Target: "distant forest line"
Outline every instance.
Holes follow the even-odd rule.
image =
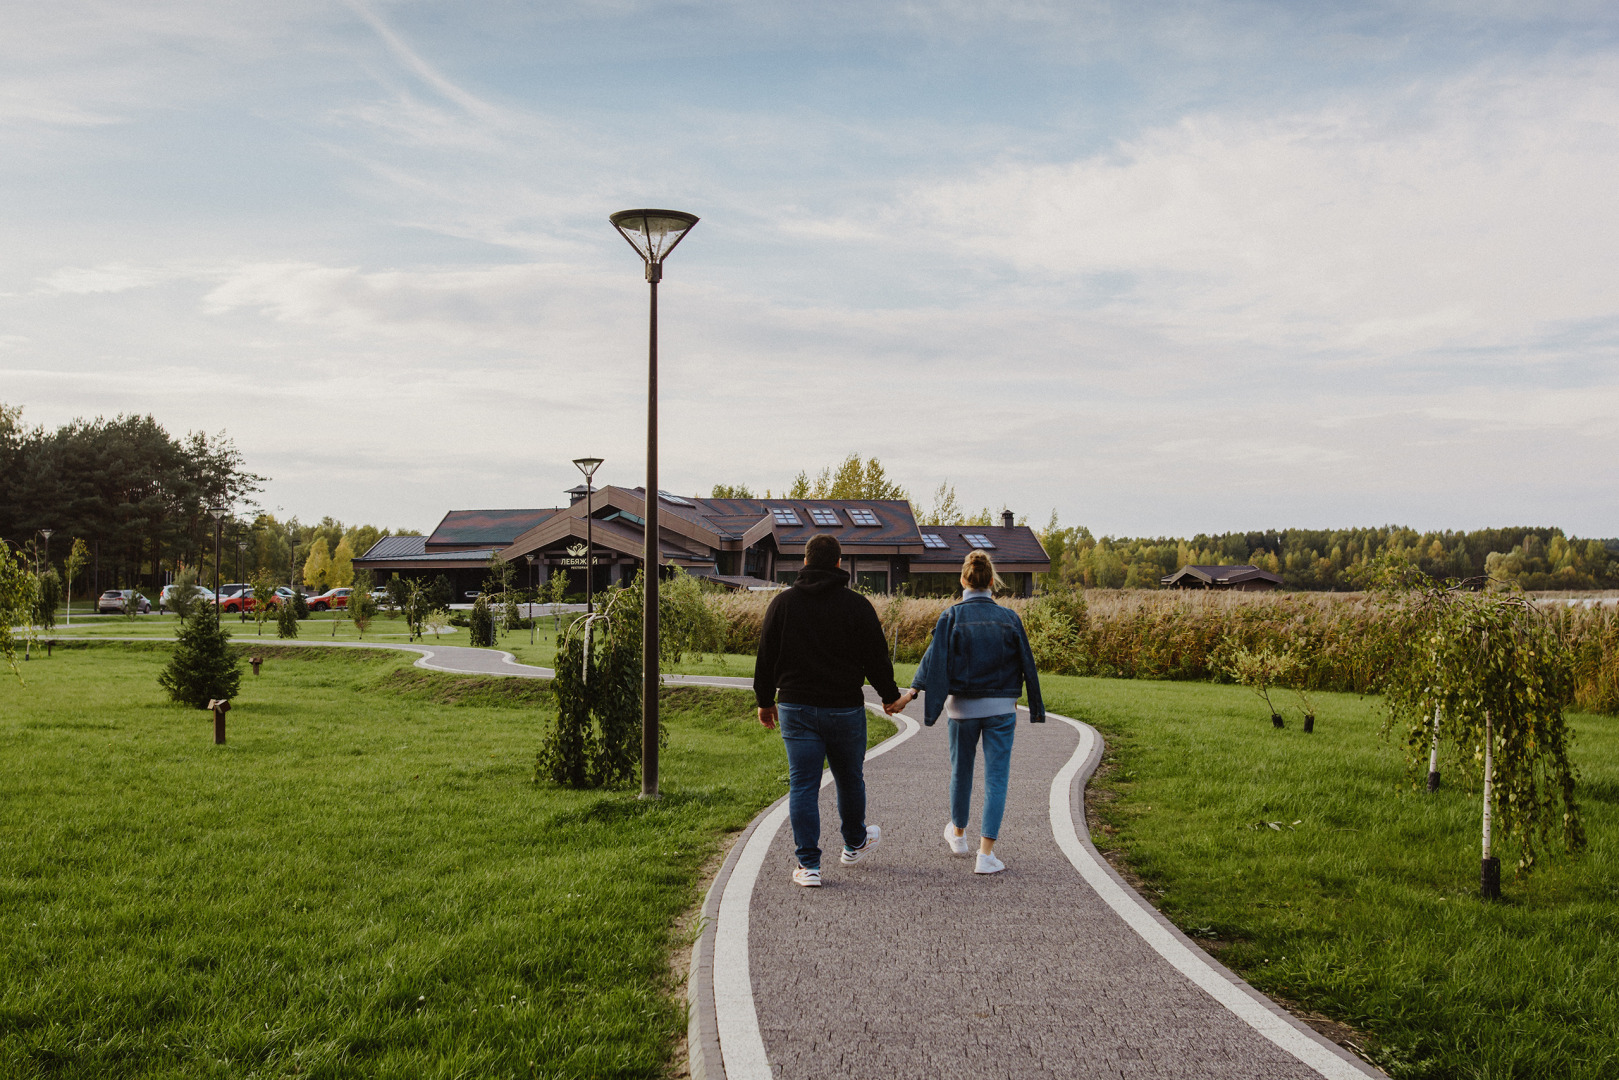
[[[1097,539],[1083,526],[1061,527],[1054,515],[1044,530],[1037,530],[1052,562],[1052,572],[1040,577],[1043,587],[1158,588],[1161,579],[1188,565],[1253,565],[1279,575],[1289,590],[1348,591],[1363,587],[1365,567],[1382,555],[1397,558],[1438,579],[1488,577],[1532,591],[1619,589],[1619,539],[1590,539],[1567,536],[1559,527],[1528,526],[1459,531],[1425,532],[1398,526],[1328,530],[1293,529],[1243,533],[1199,534],[1188,539],[1107,537]]]
[[[235,510],[222,529],[220,577],[247,581],[261,567],[291,580],[314,577],[327,585],[345,583],[349,562],[394,530],[325,518],[313,525],[260,513],[254,499],[266,479],[248,470],[244,457],[225,434],[172,436],[151,416],[81,419],[52,430],[22,424],[22,409],[0,403],[0,538],[26,551],[32,565],[60,564],[77,538],[89,548],[88,573],[75,590],[119,585],[160,586],[184,567],[203,569],[203,581],[212,580],[214,524],[207,507],[226,504]],[[1571,537],[1555,526],[1432,532],[1396,527],[1199,534],[1189,539],[1096,537],[1084,526],[1060,526],[1055,513],[1039,535],[1052,561],[1052,572],[1040,576],[1043,587],[1150,588],[1185,565],[1252,564],[1278,574],[1289,589],[1333,591],[1360,588],[1362,566],[1384,554],[1396,556],[1439,578],[1489,576],[1531,590],[1619,589],[1619,541]],[[803,470],[785,490],[788,498],[910,498],[909,492],[889,478],[879,460],[854,454],[812,478]],[[966,514],[947,480],[933,494],[931,507],[912,505],[920,524],[990,524],[999,518],[987,508]],[[745,486],[718,485],[714,496],[752,496]],[[41,529],[54,532],[47,547]]]

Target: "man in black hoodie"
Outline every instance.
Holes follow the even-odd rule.
[[[849,573],[839,568],[842,547],[834,536],[819,533],[806,544],[804,567],[791,587],[773,599],[765,614],[753,681],[762,725],[780,727],[789,760],[789,809],[796,847],[795,883],[810,887],[820,886],[820,837],[819,788],[823,762],[829,766],[836,784],[844,845],[840,860],[847,865],[859,862],[880,840],[880,828],[865,823],[866,798],[863,772],[866,744],[866,718],[862,685],[869,680],[886,705],[900,698],[881,624],[870,601],[848,589]]]

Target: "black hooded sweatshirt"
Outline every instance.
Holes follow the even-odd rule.
[[[773,599],[765,614],[755,668],[754,687],[759,708],[774,706],[779,688],[781,703],[828,707],[861,707],[864,702],[862,686],[868,679],[886,704],[900,697],[881,624],[870,601],[847,588],[849,573],[837,568],[804,567],[792,586]]]

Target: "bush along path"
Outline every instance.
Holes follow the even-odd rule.
[[[971,859],[953,858],[942,838],[948,756],[943,725],[923,729],[918,702],[900,733],[870,752],[867,819],[884,828],[882,845],[855,867],[829,863],[823,889],[804,890],[791,883],[792,843],[783,800],[762,812],[733,846],[703,905],[704,925],[691,962],[689,1048],[693,1080],[829,1077],[1043,1076],[1230,1077],[1234,1080],[1349,1080],[1382,1075],[1300,1023],[1205,954],[1118,877],[1091,845],[1084,820],[1083,787],[1101,756],[1102,740],[1093,727],[1052,714],[1044,726],[1021,724],[1015,744],[1006,819],[997,848],[1012,869],[994,876],[974,876]],[[416,668],[460,674],[550,679],[554,673],[493,649],[420,644],[287,641],[300,647],[392,649],[420,653]],[[665,675],[667,685],[752,686],[747,678]],[[822,786],[823,837],[836,837],[836,805],[831,786]]]

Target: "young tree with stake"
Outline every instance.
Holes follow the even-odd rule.
[[[1405,660],[1392,666],[1383,687],[1390,724],[1404,728],[1413,763],[1427,756],[1431,785],[1437,775],[1437,742],[1454,744],[1479,768],[1482,790],[1481,827],[1481,891],[1490,899],[1500,895],[1500,871],[1495,846],[1497,832],[1518,846],[1517,872],[1526,874],[1556,835],[1571,853],[1585,847],[1585,835],[1575,795],[1577,775],[1568,757],[1571,736],[1562,711],[1573,700],[1573,658],[1543,617],[1522,594],[1462,592],[1459,587],[1419,582],[1383,591],[1390,624],[1404,631],[1408,647],[1400,651]]]

